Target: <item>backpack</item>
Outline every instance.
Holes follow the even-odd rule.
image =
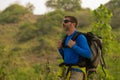
[[[98,66],[98,64],[101,64],[103,72],[104,72],[104,73],[106,77],[106,74],[104,70],[105,64],[105,63],[102,53],[102,38],[95,35],[91,32],[84,33],[80,32],[76,32],[72,38],[70,38],[74,41],[75,41],[77,37],[81,34],[82,34],[86,37],[87,41],[92,53],[92,57],[89,59],[83,57],[82,61],[78,63],[78,65],[84,67],[82,66],[86,67],[86,68],[88,75],[94,72],[96,72],[96,70]],[[66,37],[67,37],[66,35],[65,38],[64,37],[62,44],[64,49],[65,48],[69,46],[63,46],[65,45],[65,41]]]

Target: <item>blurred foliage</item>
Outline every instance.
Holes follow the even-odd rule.
[[[36,26],[29,22],[25,22],[20,24],[20,29],[19,27],[20,30],[17,35],[18,37],[18,41],[20,42],[24,42],[29,40],[37,36],[38,35]]]
[[[107,8],[102,5],[98,8],[99,9],[94,10],[94,14],[95,22],[94,22],[92,31],[99,36],[101,36],[103,40],[103,53],[105,54],[106,53],[110,53],[110,51],[112,47],[111,48],[112,34],[112,29],[110,25],[109,26],[109,22],[112,16],[112,12],[110,12]],[[105,33],[107,34],[104,34]]]
[[[109,2],[104,6],[108,7],[108,9],[112,11],[113,15],[111,22],[111,25],[113,29],[117,29],[120,28],[120,22],[119,24],[120,18],[120,0],[110,0],[110,2]]]
[[[62,27],[62,23],[61,25],[64,15],[64,12],[60,11],[61,10],[58,10],[51,12],[43,16],[42,18],[38,19],[36,25],[39,29],[39,31],[42,31],[41,34],[51,34],[52,31],[53,33],[53,29],[56,27],[62,28],[60,27]],[[56,30],[56,32],[57,32],[57,31]],[[44,33],[42,33],[42,32],[43,32]]]
[[[59,57],[58,52],[56,46],[58,41],[60,41],[64,35],[64,33],[62,27],[62,22],[65,15],[70,15],[74,16],[78,19],[78,23],[79,23],[77,28],[81,31],[92,31],[98,35],[103,37],[105,51],[109,51],[110,50],[109,54],[104,54],[107,65],[107,69],[106,70],[107,74],[107,78],[105,78],[103,72],[102,74],[101,69],[100,69],[98,73],[99,77],[100,80],[117,80],[119,79],[120,67],[119,69],[120,62],[120,58],[119,54],[120,50],[119,45],[120,47],[120,29],[117,25],[117,30],[113,29],[113,32],[111,27],[109,24],[110,19],[112,15],[110,11],[106,8],[103,6],[101,6],[93,12],[95,14],[93,15],[91,10],[89,9],[81,9],[81,7],[78,2],[77,4],[75,3],[79,0],[73,0],[73,2],[77,5],[71,5],[71,0],[69,4],[69,5],[73,7],[67,8],[66,5],[68,4],[68,0],[64,1],[61,1],[61,5],[60,3],[58,7],[57,5],[59,4],[55,4],[56,7],[52,7],[56,10],[47,13],[43,15],[35,15],[31,14],[33,9],[34,9],[34,6],[29,3],[24,7],[17,4],[13,4],[7,8],[3,11],[0,12],[0,59],[1,57],[0,64],[0,80],[58,80],[57,75],[56,76],[58,69],[58,63],[57,61]],[[112,8],[113,15],[112,20],[115,19],[115,22],[112,22],[112,27],[114,27],[116,21],[117,22],[119,23],[119,18],[113,16],[117,15],[118,17],[119,13],[114,15],[114,10],[120,11],[119,10],[119,8],[114,7],[117,9]],[[61,6],[63,2],[65,2],[63,7],[59,7]],[[61,0],[57,0],[58,2]],[[118,1],[120,0],[115,0]],[[12,23],[10,24],[7,23]]]
[[[80,10],[81,9],[81,5],[79,4],[81,4],[81,0],[47,0],[46,5],[48,7],[55,9],[60,9],[66,11],[71,11]]]
[[[91,11],[88,9],[84,9],[80,11],[79,11],[76,13],[78,21],[79,25],[78,23],[78,28],[81,28],[79,29],[83,28],[87,28],[91,27],[91,23],[93,23],[93,18],[92,11]]]
[[[14,23],[19,22],[22,16],[27,13],[31,11],[27,9],[29,8],[26,8],[20,5],[16,4],[13,4],[11,5],[2,12],[0,14],[0,23]]]
[[[4,51],[4,47],[0,42],[0,56],[1,58],[4,54],[3,55]]]
[[[32,12],[35,8],[30,2],[26,4],[26,8],[28,11],[32,13]]]
[[[94,15],[95,21],[93,25],[92,31],[99,36],[101,36],[103,40],[103,50],[105,61],[106,61],[107,69],[105,70],[107,74],[107,76],[105,77],[100,67],[99,69],[98,67],[99,71],[99,75],[98,73],[99,77],[99,80],[103,79],[104,80],[117,80],[118,78],[118,76],[117,76],[119,72],[118,71],[120,68],[112,69],[109,68],[113,68],[115,67],[114,65],[116,64],[112,64],[112,63],[108,61],[112,60],[110,61],[114,61],[113,57],[111,56],[113,56],[115,52],[117,56],[118,55],[120,50],[120,49],[116,47],[120,46],[119,41],[116,36],[120,35],[119,34],[119,33],[115,31],[117,34],[114,33],[114,31],[112,31],[112,29],[109,23],[112,16],[112,12],[105,7],[106,6],[101,5],[98,9],[94,10],[93,14],[94,12]],[[118,62],[120,56],[119,56],[114,59],[116,60],[115,63],[117,60],[118,66],[119,64],[119,60]],[[117,72],[112,74],[111,71],[113,72]],[[111,54],[112,52],[113,54]],[[116,74],[116,78],[115,76]]]

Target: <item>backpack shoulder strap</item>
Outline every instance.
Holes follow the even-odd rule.
[[[76,32],[71,39],[74,41],[75,41],[80,34],[84,34],[81,32]],[[70,48],[67,46],[65,46],[65,43],[67,35],[63,38],[62,43],[63,48]]]
[[[76,32],[72,38],[71,38],[74,42],[80,34],[84,34],[81,32]]]

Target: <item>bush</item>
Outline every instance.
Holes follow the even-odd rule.
[[[24,7],[17,4],[14,4],[12,5],[7,8],[2,12],[0,14],[0,23],[15,23],[19,21],[20,21],[20,16],[22,16],[29,11]]]
[[[20,42],[24,42],[29,40],[32,39],[38,35],[38,33],[36,32],[38,32],[36,27],[31,23],[30,22],[26,22],[20,25],[20,30],[17,35],[18,37],[18,41]]]

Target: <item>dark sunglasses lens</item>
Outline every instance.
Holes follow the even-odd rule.
[[[65,23],[71,22],[68,20],[64,20],[64,24]]]

